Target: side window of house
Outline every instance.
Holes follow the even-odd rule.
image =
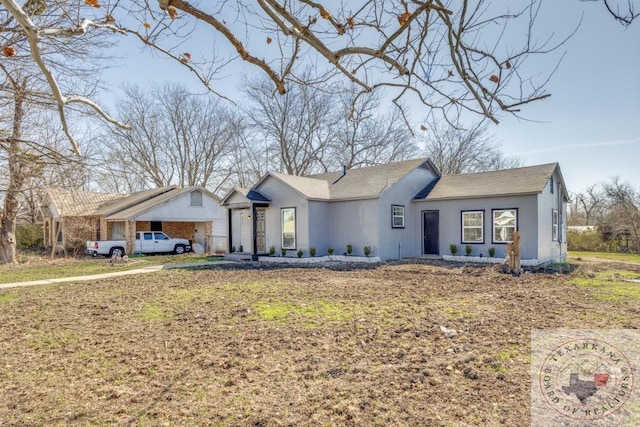
[[[552,215],[552,240],[557,241],[555,240],[559,240],[559,214],[558,210],[553,210]]]
[[[281,208],[281,219],[282,241],[282,249],[296,249],[295,229],[296,231],[296,213],[295,208]]]
[[[517,210],[515,209],[492,210],[493,224],[493,243],[507,243],[512,241],[513,234],[517,229]]]
[[[190,206],[203,206],[203,193],[200,191],[194,191],[190,193]]]
[[[404,218],[405,211],[405,207],[401,205],[392,205],[392,228],[405,228],[405,216]]]
[[[484,236],[483,232],[484,228],[484,211],[462,211],[462,243],[484,243]]]

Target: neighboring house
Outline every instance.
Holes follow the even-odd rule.
[[[301,249],[308,255],[311,247],[315,247],[317,255],[325,255],[331,246],[337,255],[345,252],[347,244],[352,244],[354,255],[362,255],[364,246],[371,246],[371,254],[384,260],[425,255],[448,255],[450,244],[458,245],[458,254],[464,254],[464,247],[471,244],[473,256],[488,256],[489,247],[495,248],[495,257],[506,257],[506,246],[515,230],[521,232],[521,258],[541,262],[566,259],[565,225],[567,193],[558,163],[491,172],[443,176],[427,158],[304,177],[273,173],[266,174],[250,189],[236,188],[224,197],[221,204],[228,209],[229,249],[242,246],[245,251],[255,256],[269,252],[270,247],[286,249],[291,256]]]
[[[226,252],[227,242],[225,210],[220,207],[218,198],[202,187],[178,188],[176,185],[129,194],[109,194],[72,190],[48,189],[41,203],[41,210],[44,222],[44,234],[45,246],[80,247],[87,240],[126,240],[129,248],[133,248],[135,231],[163,231],[172,237],[185,238],[201,245],[207,253]]]

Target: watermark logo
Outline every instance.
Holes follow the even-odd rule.
[[[532,402],[532,425],[542,425],[560,423],[559,425],[591,425],[625,425],[624,420],[638,419],[638,405],[629,405],[634,399],[634,381],[637,375],[638,361],[636,360],[640,343],[640,332],[623,330],[607,331],[536,330],[532,332],[532,382],[531,386]]]

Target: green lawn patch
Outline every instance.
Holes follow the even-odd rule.
[[[301,320],[310,326],[314,324],[320,324],[330,321],[340,321],[349,320],[356,316],[357,313],[363,313],[363,308],[354,303],[346,301],[332,301],[320,300],[312,303],[298,304],[281,300],[277,301],[258,301],[252,305],[253,309],[260,318],[270,321],[279,321],[284,323],[293,322]]]
[[[598,252],[576,251],[568,251],[568,258],[599,258],[612,260],[632,262],[636,262],[640,263],[640,254],[620,253]]]
[[[17,300],[19,298],[17,294],[15,293],[8,293],[4,294],[1,294],[0,297],[0,304],[9,303],[9,302]]]
[[[640,283],[627,281],[631,279],[636,280],[640,279],[640,273],[634,272],[616,270],[616,271],[595,272],[592,277],[572,279],[571,283],[593,289],[595,293],[596,298],[603,300],[616,300],[627,299],[640,300]]]

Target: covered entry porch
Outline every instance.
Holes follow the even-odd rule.
[[[271,200],[259,192],[242,188],[235,188],[222,200],[221,205],[227,209],[228,235],[228,254],[234,254],[239,259],[246,259],[257,260],[258,256],[267,254],[266,239],[266,210]]]

